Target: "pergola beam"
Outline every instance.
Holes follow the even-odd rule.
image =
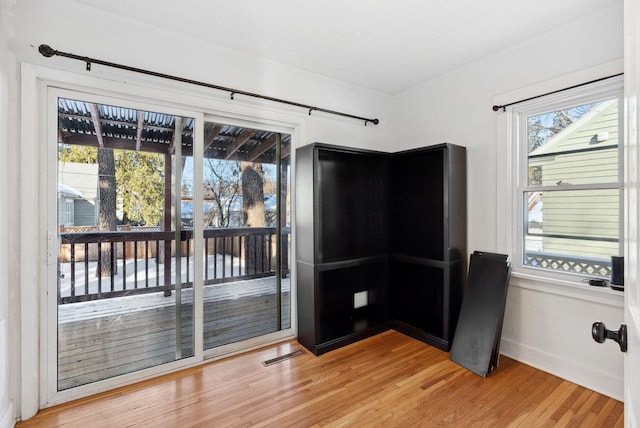
[[[220,133],[222,129],[222,125],[217,123],[210,127],[211,123],[205,123],[205,127],[204,146],[204,152],[214,143],[215,139]]]
[[[225,159],[227,160],[231,159],[234,155],[246,142],[250,140],[256,130],[248,129],[243,129],[239,135],[235,139],[233,143],[227,148],[226,153]]]
[[[94,127],[96,137],[98,142],[98,147],[103,148],[104,146],[102,132],[102,128],[98,111],[95,103],[87,103],[91,116]]]
[[[251,151],[248,157],[251,162],[253,162],[262,155],[269,150],[275,147],[276,141],[276,133],[272,133],[270,137],[261,143]]]

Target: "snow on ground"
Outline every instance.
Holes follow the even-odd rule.
[[[157,265],[155,257],[147,259],[137,259],[137,263],[132,259],[127,259],[125,268],[122,259],[117,259],[117,273],[114,277],[114,288],[111,290],[111,277],[106,277],[99,279],[96,275],[97,262],[88,262],[88,294],[99,293],[99,284],[102,292],[139,288],[160,286],[164,285],[164,264]],[[208,269],[207,279],[237,276],[244,274],[244,264],[239,257],[217,255],[207,257]],[[71,263],[60,263],[60,297],[66,297],[71,296],[72,275],[71,270]],[[75,295],[87,295],[87,285],[85,275],[86,271],[85,262],[76,262],[75,267]],[[181,273],[182,283],[187,282],[187,258],[182,256],[181,265]],[[171,263],[172,278],[171,283],[175,283],[176,260],[174,256]],[[188,281],[193,281],[193,257],[189,257],[190,268]],[[126,276],[122,275],[126,269]],[[136,269],[137,271],[137,283],[136,280]]]

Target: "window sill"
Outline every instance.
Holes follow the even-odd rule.
[[[526,289],[548,294],[551,294],[574,299],[603,304],[616,307],[623,308],[624,304],[624,293],[607,287],[590,286],[577,281],[571,281],[514,271],[511,276],[510,286]]]

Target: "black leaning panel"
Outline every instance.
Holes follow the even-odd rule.
[[[483,377],[487,375],[497,363],[498,352],[508,285],[510,277],[510,266],[507,262],[507,256],[490,253],[476,253],[471,255],[467,284],[451,349],[450,359],[456,363]]]

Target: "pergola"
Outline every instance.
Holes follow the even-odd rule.
[[[65,144],[116,149],[133,150],[164,154],[173,154],[176,131],[176,123],[181,123],[182,156],[191,156],[193,152],[193,135],[194,119],[185,117],[179,122],[173,115],[91,103],[60,98],[58,102],[59,142]],[[204,157],[208,158],[262,163],[276,163],[276,132],[231,126],[220,123],[206,122],[204,128]],[[282,143],[281,159],[288,159],[290,152],[290,135],[282,135]]]

